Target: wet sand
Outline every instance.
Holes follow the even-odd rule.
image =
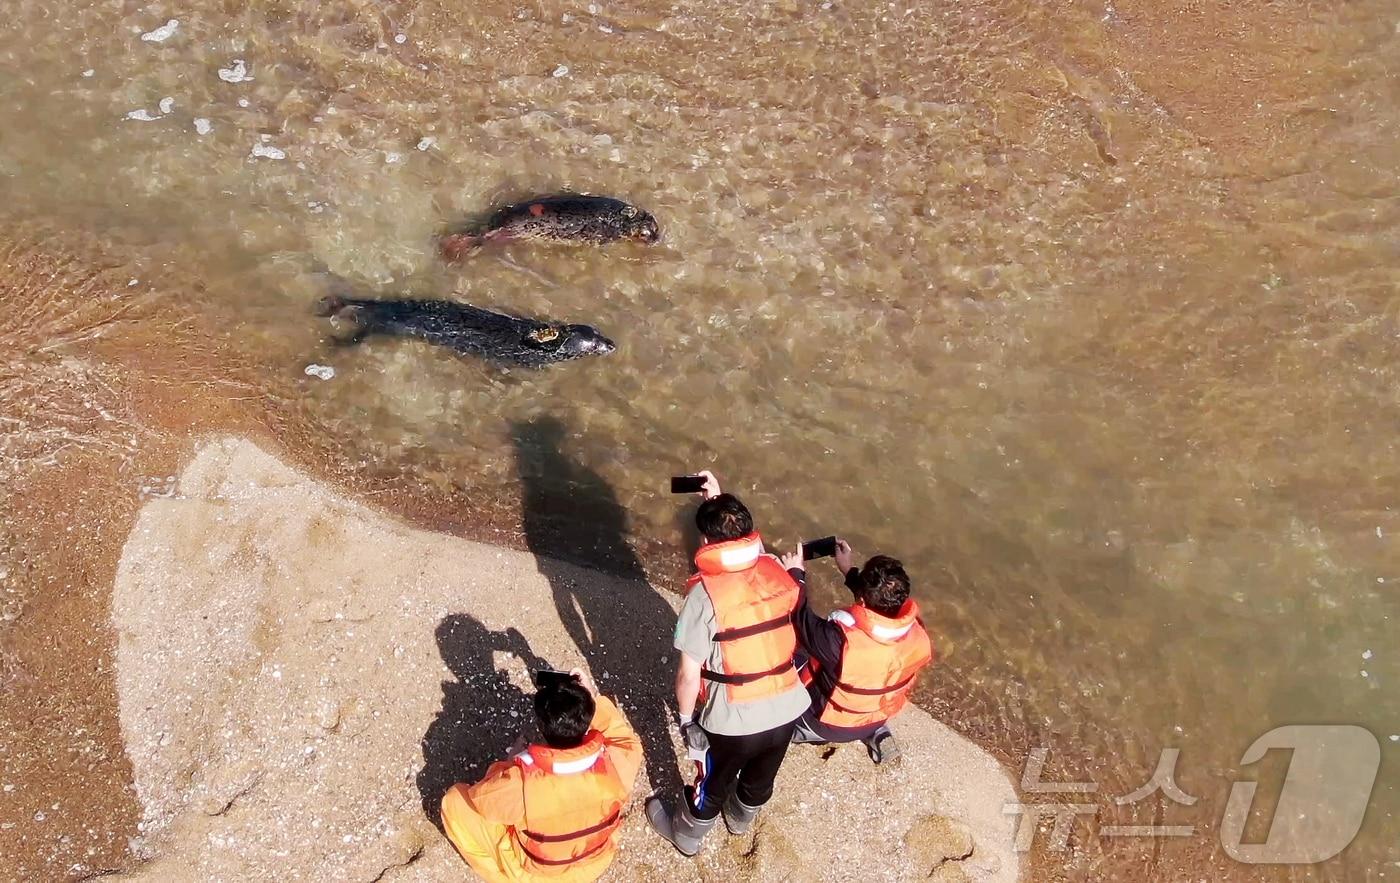
[[[237,422],[234,412],[191,378],[217,363],[215,338],[183,333],[143,336],[139,324],[110,324],[111,317],[136,317],[149,307],[149,287],[133,286],[105,257],[100,243],[68,235],[66,249],[47,247],[53,230],[8,226],[4,231],[3,268],[0,272],[0,377],[5,423],[0,463],[0,508],[4,513],[0,545],[0,684],[0,732],[5,733],[0,819],[0,866],[13,879],[71,879],[129,863],[126,840],[135,834],[139,809],[131,789],[131,772],[117,724],[109,601],[121,541],[142,501],[141,488],[179,462],[170,439],[205,421]]]

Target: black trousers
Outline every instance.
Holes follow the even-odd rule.
[[[728,736],[706,732],[709,742],[709,750],[701,767],[699,779],[693,788],[688,788],[693,814],[698,819],[711,819],[719,815],[723,804],[733,791],[745,805],[756,807],[767,803],[772,795],[775,778],[787,752],[796,725],[795,721],[777,728],[759,733],[739,736]]]

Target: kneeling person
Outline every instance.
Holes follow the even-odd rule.
[[[609,698],[599,695],[589,678],[576,668],[572,682],[542,686],[534,697],[534,708],[543,743],[529,745],[511,759],[494,764],[480,783],[454,785],[442,799],[441,815],[444,831],[474,872],[489,881],[593,881],[611,865],[617,849],[616,835],[642,761],[642,744],[617,707]]]
[[[852,549],[844,540],[838,540],[836,561],[857,603],[834,612],[825,620],[813,612],[809,606],[801,547],[782,558],[791,575],[803,586],[801,602],[792,619],[800,642],[809,658],[801,673],[811,698],[811,707],[798,723],[794,742],[811,743],[863,741],[874,763],[888,763],[898,758],[898,747],[886,723],[904,708],[918,672],[932,660],[932,645],[920,620],[917,604],[910,596],[910,580],[900,561],[884,555],[873,556],[860,570],[852,566]]]

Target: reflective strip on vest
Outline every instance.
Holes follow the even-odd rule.
[[[597,761],[601,755],[601,748],[588,756],[571,761],[567,761],[553,764],[551,770],[554,774],[563,775],[569,775],[583,772],[591,768]]]
[[[895,641],[907,634],[913,628],[913,622],[902,627],[896,628],[891,628],[877,624],[872,626],[871,633],[874,637],[890,641]]]
[[[740,569],[748,567],[757,561],[762,552],[762,547],[760,543],[753,543],[742,547],[722,549],[719,556],[721,564],[728,568]]]

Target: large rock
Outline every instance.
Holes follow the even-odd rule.
[[[147,504],[124,550],[114,596],[120,720],[144,814],[137,851],[149,861],[132,875],[163,880],[331,879],[454,879],[469,874],[432,823],[437,797],[451,780],[476,776],[530,726],[528,667],[543,661],[557,667],[588,665],[606,693],[614,694],[648,744],[648,769],[660,788],[679,785],[678,748],[667,731],[674,599],[648,586],[521,553],[416,530],[338,495],[242,440],[223,440],[205,445],[180,478],[177,495]],[[612,880],[895,880],[928,878],[1012,881],[1020,871],[1004,806],[1016,797],[997,761],[918,709],[910,709],[895,724],[906,757],[900,768],[875,768],[859,746],[793,749],[780,777],[777,795],[750,836],[713,835],[700,857],[688,861],[650,834],[637,807],[652,785],[641,781]]]

